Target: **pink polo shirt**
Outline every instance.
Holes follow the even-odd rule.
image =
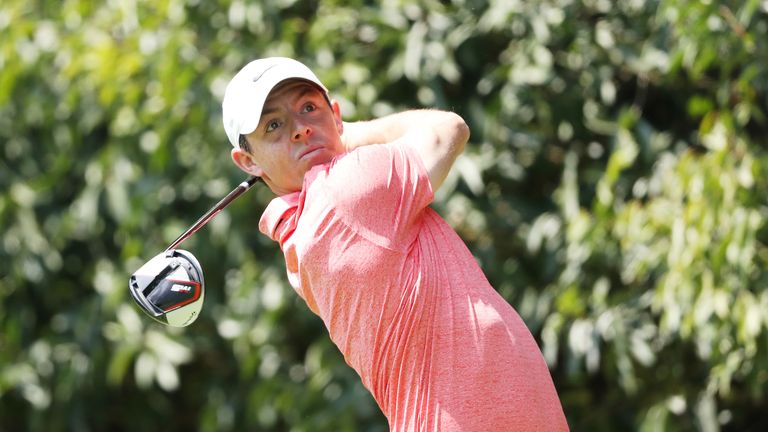
[[[259,230],[278,242],[284,252],[289,282],[313,312],[320,316],[349,365],[358,373],[389,421],[392,432],[428,431],[565,431],[568,427],[550,375],[536,342],[517,313],[491,286],[471,254],[452,228],[428,206],[434,197],[427,175],[418,155],[405,144],[367,145],[307,172],[302,192],[278,197],[269,204],[260,221]]]

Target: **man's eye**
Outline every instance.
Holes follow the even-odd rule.
[[[280,123],[276,120],[274,120],[267,123],[266,130],[268,132],[270,132],[274,130],[280,126]]]
[[[314,104],[310,103],[309,103],[304,106],[304,112],[311,112],[316,110],[316,106]]]

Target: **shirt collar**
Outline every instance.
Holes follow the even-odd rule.
[[[298,222],[296,214],[301,212],[302,202],[305,198],[305,192],[319,175],[328,170],[332,163],[319,165],[312,167],[305,175],[302,190],[277,197],[273,199],[263,212],[259,222],[259,228],[261,232],[282,245],[283,241],[288,236],[293,233]]]
[[[297,209],[301,193],[296,192],[274,198],[265,209],[259,221],[259,230],[273,240],[282,244],[282,239],[294,230],[296,223],[294,216]]]

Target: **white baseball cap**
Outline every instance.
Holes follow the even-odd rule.
[[[229,140],[233,147],[239,147],[239,137],[253,132],[257,127],[264,104],[271,90],[278,84],[287,79],[304,79],[317,85],[328,99],[328,91],[315,74],[304,64],[293,59],[281,57],[273,57],[254,60],[242,68],[231,80],[226,88],[222,105],[223,125]]]

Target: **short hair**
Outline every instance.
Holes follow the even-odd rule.
[[[241,134],[239,136],[239,145],[241,149],[249,153],[251,152],[250,146],[245,135]]]

